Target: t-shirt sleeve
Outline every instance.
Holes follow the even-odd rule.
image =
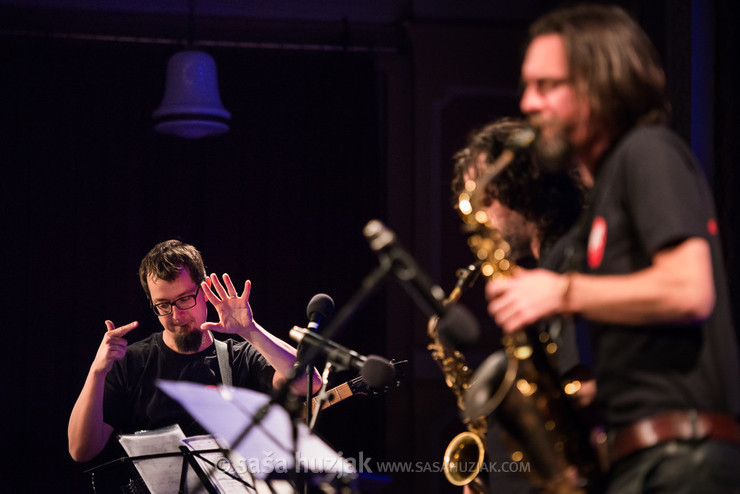
[[[645,251],[651,255],[669,245],[678,243],[690,237],[706,237],[706,227],[709,216],[705,194],[705,178],[689,149],[679,138],[662,129],[651,129],[634,135],[629,141],[622,159],[624,173],[622,186],[625,193],[626,206],[635,226],[637,236]]]

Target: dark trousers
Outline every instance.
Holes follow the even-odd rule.
[[[638,452],[613,465],[608,482],[607,494],[640,494],[644,493],[689,494],[698,493],[727,494],[740,494],[740,444],[705,439],[700,441],[670,441]]]

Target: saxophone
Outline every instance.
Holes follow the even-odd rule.
[[[582,422],[576,418],[569,397],[581,387],[577,380],[563,385],[555,369],[553,360],[557,351],[557,346],[544,331],[529,336],[524,329],[503,336],[502,343],[504,348],[488,357],[472,377],[472,381],[466,390],[461,409],[468,420],[475,420],[493,413],[506,432],[505,437],[512,451],[511,459],[518,462],[531,462],[520,471],[529,472],[530,482],[543,492],[562,494],[582,494],[595,485],[600,471],[598,460],[590,444],[588,433],[582,429]],[[529,146],[534,139],[534,132],[526,128],[513,133],[501,154],[477,181],[468,181],[463,192],[459,195],[458,208],[466,230],[470,233],[467,242],[481,265],[481,273],[490,280],[500,280],[512,275],[517,266],[510,258],[510,246],[481,207],[480,190],[514,159],[515,151]]]
[[[476,493],[485,493],[487,489],[478,475],[482,467],[485,455],[485,442],[488,426],[485,416],[469,418],[463,414],[463,420],[467,430],[454,437],[445,450],[443,465],[444,475],[451,484],[458,486],[468,485]],[[432,341],[428,344],[427,348],[445,376],[445,383],[456,396],[458,409],[463,413],[465,393],[470,387],[472,372],[463,354],[449,345],[440,338],[437,330],[438,316],[432,316],[428,322],[427,332]],[[473,285],[479,274],[480,262],[458,270],[456,286],[443,302],[446,307],[457,302],[465,290]]]

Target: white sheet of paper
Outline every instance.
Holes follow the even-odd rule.
[[[181,441],[185,436],[178,424],[164,428],[119,436],[119,442],[129,457],[135,457],[145,455],[167,453],[180,453]],[[154,494],[168,494],[177,490],[180,482],[183,465],[183,455],[141,460],[133,460],[134,464],[150,492]],[[200,484],[197,474],[188,467],[187,484],[189,490]]]
[[[157,385],[165,392],[180,403],[204,428],[216,437],[223,446],[232,448],[245,458],[250,474],[257,479],[264,479],[273,471],[282,472],[293,468],[294,463],[291,419],[287,411],[279,406],[272,406],[262,422],[251,430],[239,443],[235,444],[244,431],[253,421],[254,416],[270,399],[268,395],[247,389],[228,386],[207,386],[188,382],[159,380]],[[355,473],[354,466],[338,454],[321,439],[310,431],[304,423],[297,425],[298,467],[302,472],[313,471],[351,475]]]
[[[203,453],[195,457],[202,471],[207,474],[211,481],[221,494],[243,494],[247,492],[252,492],[240,481],[230,476],[218,467],[224,467],[223,459],[224,455],[219,452],[212,452],[210,453]],[[180,442],[194,452],[222,448],[212,435],[202,435],[185,438]],[[253,480],[231,469],[230,473],[239,477],[246,481],[249,485],[253,485]],[[211,463],[206,462],[203,458],[208,459]]]
[[[231,465],[242,465],[243,458],[238,452],[232,451],[227,463],[223,462],[225,458],[222,452],[202,453],[196,458],[203,472],[209,475],[213,485],[220,494],[295,494],[295,490],[292,484],[286,480],[271,480],[269,486],[265,480],[256,480],[246,471],[240,468],[235,468]],[[222,448],[221,444],[211,435],[202,435],[189,437],[182,440],[182,443],[194,452]],[[199,456],[208,459],[211,463],[201,460]],[[232,475],[241,478],[244,482],[234,479]],[[228,473],[224,472],[224,468]]]

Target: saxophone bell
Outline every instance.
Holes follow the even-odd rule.
[[[463,486],[471,484],[477,478],[479,473],[482,468],[485,456],[485,447],[479,434],[469,431],[465,431],[454,437],[447,447],[444,454],[444,475],[450,483],[456,486]]]
[[[463,354],[454,347],[453,342],[464,343],[471,343],[478,339],[479,331],[478,324],[473,315],[462,306],[457,304],[464,290],[472,286],[479,274],[480,264],[476,262],[464,269],[460,269],[457,274],[458,280],[456,286],[444,301],[445,313],[444,318],[432,317],[428,323],[427,331],[431,341],[427,347],[431,352],[432,356],[443,372],[446,384],[455,395],[458,408],[462,410],[465,390],[469,387],[472,372]],[[457,435],[448,445],[444,453],[443,472],[448,481],[456,486],[467,486],[477,494],[484,494],[487,490],[479,475],[485,458],[485,439],[487,431],[487,421],[485,417],[464,421],[468,430]]]

